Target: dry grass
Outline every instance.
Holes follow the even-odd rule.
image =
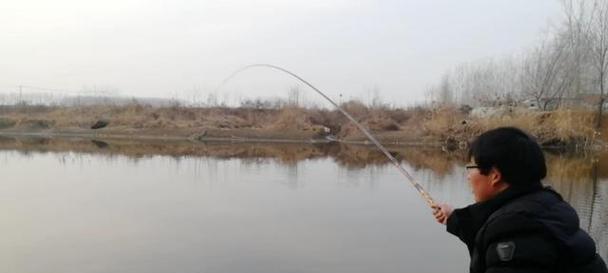
[[[310,117],[311,113],[305,109],[301,108],[291,107],[287,107],[278,111],[276,117],[266,127],[273,130],[310,130],[313,125]]]
[[[458,141],[466,142],[483,132],[497,127],[512,126],[520,128],[532,134],[542,143],[548,145],[560,145],[575,144],[579,146],[587,147],[597,141],[600,134],[594,128],[595,113],[581,110],[564,109],[548,112],[542,112],[516,108],[505,111],[502,115],[480,118],[473,117],[461,112],[457,108],[443,107],[428,112],[420,123],[425,131],[425,135],[432,136],[438,139],[445,140],[452,139]]]
[[[597,135],[593,123],[595,114],[592,112],[577,110],[561,109],[550,112],[546,112],[528,111],[524,110],[514,111],[510,114],[497,117],[472,120],[471,128],[470,132],[474,135],[490,129],[505,126],[514,126],[523,129],[536,136],[540,142],[549,144],[553,143],[576,142],[586,145],[594,141]]]
[[[124,106],[52,107],[0,107],[0,130],[64,130],[68,129],[87,130],[99,120],[109,120],[109,125],[100,132],[138,131],[155,132],[168,135],[178,132],[193,133],[207,130],[243,132],[254,131],[264,132],[270,135],[313,136],[321,136],[325,126],[331,129],[331,133],[344,140],[364,140],[365,136],[349,120],[336,110],[310,109],[295,107],[287,107],[280,109],[231,108],[221,107],[199,108],[169,107],[160,108],[135,104]],[[465,143],[483,131],[502,126],[514,126],[524,129],[537,137],[541,143],[551,144],[576,143],[585,146],[599,139],[605,141],[608,134],[608,120],[603,127],[605,131],[599,132],[594,131],[594,113],[582,110],[560,110],[549,112],[528,111],[520,109],[513,109],[501,115],[485,118],[475,118],[455,107],[442,107],[434,109],[415,108],[409,109],[370,108],[359,102],[350,101],[341,105],[344,109],[381,139],[430,141],[443,142],[447,140]]]
[[[450,137],[459,136],[466,133],[468,126],[467,126],[461,122],[465,120],[465,115],[456,108],[454,107],[441,107],[424,113],[423,120],[421,121],[421,125],[426,134],[429,135],[436,136],[442,139],[445,139]]]

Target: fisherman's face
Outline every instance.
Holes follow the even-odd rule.
[[[489,171],[487,175],[482,174],[477,164],[472,160],[466,165],[467,173],[467,178],[472,191],[476,202],[482,202],[490,199],[494,197],[501,189],[497,187],[497,183],[501,183],[500,180],[500,174],[494,167]]]

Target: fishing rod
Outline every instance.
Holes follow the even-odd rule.
[[[240,73],[251,68],[262,67],[274,69],[285,73],[293,77],[307,85],[328,101],[350,120],[358,129],[362,131],[371,142],[375,144],[375,145],[408,180],[411,184],[432,208],[434,208],[436,204],[432,197],[430,195],[419,183],[415,181],[414,177],[406,171],[403,167],[377,139],[364,127],[358,122],[353,117],[330,98],[317,88],[310,83],[294,73],[275,65],[267,64],[250,64],[234,72],[220,84],[216,90]]]

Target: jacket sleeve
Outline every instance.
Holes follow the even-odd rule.
[[[486,273],[516,273],[539,272],[554,272],[559,261],[559,249],[556,241],[544,226],[540,223],[523,215],[517,214],[508,214],[499,217],[490,222],[484,231],[481,243],[484,250]]]
[[[473,220],[467,208],[454,210],[451,216],[447,220],[446,226],[446,230],[450,233],[458,237],[462,241],[466,244],[470,253],[472,250],[476,231],[473,225]]]

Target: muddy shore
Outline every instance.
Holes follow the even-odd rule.
[[[120,106],[56,107],[43,106],[0,107],[0,136],[26,136],[50,138],[69,138],[104,139],[217,142],[329,143],[372,144],[361,131],[337,111],[291,107],[275,109],[227,108],[218,107],[202,108],[168,107],[162,108],[140,105]],[[431,109],[418,108],[406,109],[370,108],[356,102],[348,102],[341,106],[350,113],[382,143],[388,145],[441,147],[445,150],[463,150],[474,137],[483,131],[500,126],[517,126],[529,132],[545,147],[573,150],[607,150],[608,123],[598,130],[594,125],[594,113],[583,110],[563,110],[548,112],[529,111],[525,109],[509,109],[497,115],[482,117],[473,116],[465,110],[455,107],[446,107]]]

